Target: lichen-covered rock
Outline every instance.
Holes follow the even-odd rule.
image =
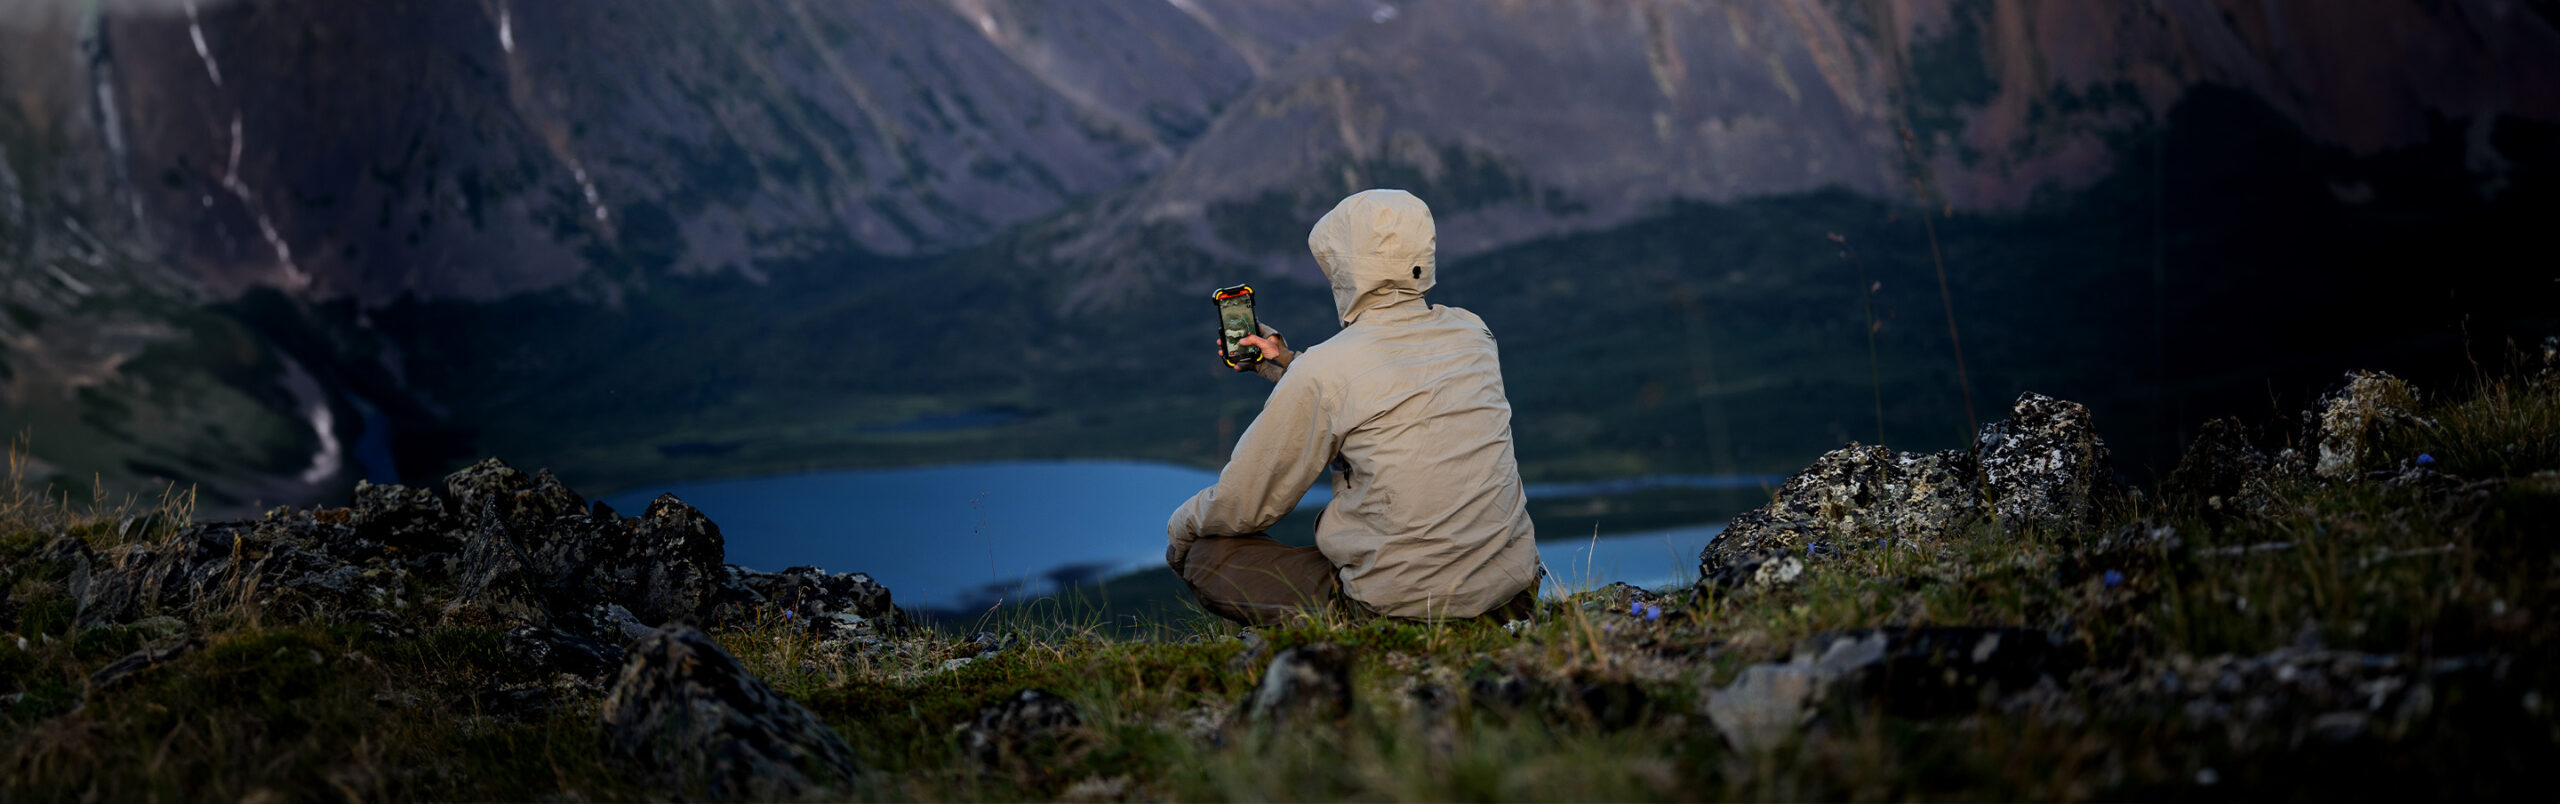
[[[697,510],[668,493],[655,498],[633,525],[630,543],[621,563],[614,568],[613,587],[623,591],[621,602],[646,623],[663,624],[673,622],[709,623],[713,621],[722,584],[728,575],[724,568],[725,544],[717,525]]]
[[[359,480],[351,502],[352,522],[356,535],[384,545],[391,550],[408,556],[453,551],[460,547],[459,535],[448,530],[449,515],[442,500],[430,489],[391,485],[379,485]]]
[[[909,619],[894,605],[890,591],[865,573],[831,573],[815,566],[795,566],[776,573],[757,572],[729,565],[718,608],[719,618],[727,622],[768,622],[782,618],[813,631],[823,643],[838,642],[855,645],[870,645],[909,626]]]
[[[2323,396],[2310,415],[2313,431],[2310,441],[2317,447],[2311,470],[2316,476],[2333,480],[2350,480],[2365,472],[2386,467],[2388,460],[2382,453],[2380,442],[2386,427],[2406,422],[2417,422],[2418,399],[2414,388],[2399,378],[2380,371],[2349,372],[2344,385]]]
[[[2207,421],[2180,461],[2160,487],[2161,496],[2171,504],[2190,510],[2220,511],[2252,507],[2271,467],[2269,458],[2250,443],[2245,426],[2235,418],[2220,418]]]
[[[480,511],[456,565],[456,589],[443,610],[447,619],[486,625],[512,626],[546,624],[550,619],[550,606],[539,588],[539,581],[506,521],[499,515],[496,500],[481,498]]]
[[[1621,581],[1576,596],[1584,610],[1611,612],[1640,619],[1659,618],[1664,597],[1652,591]]]
[[[1975,439],[1983,503],[1997,522],[2007,528],[2079,529],[2091,523],[2102,501],[2120,492],[2109,465],[2109,452],[2094,428],[2088,410],[2080,404],[2027,392],[2014,403],[2011,418],[1985,426]]]
[[[1019,772],[1037,772],[1075,750],[1084,730],[1084,720],[1072,701],[1040,689],[1025,689],[981,710],[970,722],[954,727],[953,733],[963,755],[983,767]]]
[[[1804,561],[1848,547],[1896,538],[1932,543],[1974,524],[1981,515],[1973,459],[1964,452],[1950,451],[1928,454],[1902,453],[1884,447],[1852,445],[1822,455],[1812,465],[1788,479],[1771,502],[1734,518],[1722,533],[1701,552],[1701,582],[1724,587],[1791,581],[1802,572]]]
[[[558,517],[541,524],[525,523],[517,526],[525,562],[532,573],[542,580],[546,594],[558,606],[583,607],[597,601],[609,601],[627,606],[646,595],[637,579],[643,575],[630,566],[634,536],[633,523],[600,506],[591,512]],[[653,626],[664,620],[651,620]]]
[[[609,752],[649,778],[683,792],[722,798],[759,800],[802,797],[818,789],[851,781],[854,771],[854,754],[841,738],[804,707],[760,681],[702,631],[680,625],[661,628],[636,644],[601,709]]]
[[[1352,652],[1327,642],[1286,649],[1273,658],[1257,688],[1244,700],[1241,721],[1259,726],[1338,722],[1347,717],[1352,705],[1351,670]]]
[[[365,484],[345,509],[276,509],[257,519],[192,525],[172,532],[140,517],[110,536],[113,545],[100,550],[78,537],[57,538],[39,558],[62,565],[80,627],[95,628],[163,614],[189,624],[230,612],[253,613],[269,622],[327,621],[360,625],[382,634],[411,634],[442,621],[503,630],[509,662],[496,682],[525,701],[557,699],[561,682],[593,687],[619,669],[627,646],[664,624],[805,623],[823,652],[873,648],[908,624],[885,587],[863,574],[795,567],[780,573],[752,572],[723,563],[725,546],[716,524],[672,496],[661,496],[638,518],[621,517],[602,503],[588,504],[546,471],[529,476],[492,459],[447,477],[442,492]]]
[[[587,511],[587,504],[581,497],[561,483],[545,468],[530,477],[493,457],[448,475],[443,482],[444,489],[454,511],[477,512],[486,504],[494,503],[500,516],[510,521],[536,523]]]

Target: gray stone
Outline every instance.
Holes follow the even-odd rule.
[[[1347,717],[1352,705],[1351,670],[1352,654],[1348,649],[1327,642],[1282,650],[1267,667],[1257,688],[1245,699],[1240,720],[1259,726],[1303,725],[1313,723],[1339,723]]]
[[[703,632],[679,624],[657,630],[636,644],[602,707],[607,751],[657,783],[715,798],[754,799],[797,798],[853,779],[854,753],[835,732],[804,707],[758,680]]]
[[[1821,702],[1832,679],[1824,672],[1810,665],[1787,664],[1760,664],[1744,668],[1734,682],[1725,688],[1710,690],[1706,696],[1706,714],[1722,736],[1737,750],[1755,752],[1775,748],[1797,733],[1810,718],[1815,706]]]

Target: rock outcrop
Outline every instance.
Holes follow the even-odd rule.
[[[802,797],[816,790],[851,781],[855,766],[852,749],[813,713],[755,677],[707,635],[689,626],[675,625],[657,630],[636,643],[602,707],[607,750],[658,782],[680,791],[728,799],[767,800]]]
[[[81,628],[99,627],[164,614],[190,624],[253,612],[270,621],[320,620],[363,624],[384,631],[406,631],[421,622],[497,629],[528,680],[565,672],[597,685],[609,679],[633,640],[659,626],[789,622],[814,633],[822,647],[846,649],[873,644],[907,623],[885,588],[867,576],[801,566],[770,574],[724,564],[724,543],[715,523],[671,495],[655,499],[639,517],[622,517],[600,503],[590,504],[546,471],[528,475],[492,458],[450,475],[435,489],[358,484],[351,509],[277,509],[256,520],[199,524],[94,550],[80,538],[64,537],[48,548],[48,555],[71,566],[69,587]]]
[[[1845,546],[1898,536],[1933,541],[1978,519],[1979,496],[1971,480],[1975,472],[1970,454],[1958,451],[1925,454],[1899,453],[1884,447],[1852,445],[1822,455],[1813,465],[1789,478],[1772,502],[1735,518],[1702,556],[1701,577],[1723,586],[1792,580],[1805,560]]]
[[[2009,528],[2071,529],[2086,526],[2117,487],[2107,466],[2108,452],[2082,405],[2031,393],[2017,399],[2010,419],[1982,427],[1972,449],[1922,454],[1854,444],[1827,453],[1786,481],[1772,502],[1736,517],[1701,554],[1700,585],[1731,588],[1789,582],[1800,576],[1810,564],[1837,552],[1899,540],[1931,545],[1987,521]]]

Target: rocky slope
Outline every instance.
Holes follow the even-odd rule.
[[[2560,367],[2431,404],[2394,377],[2359,374],[2302,418],[2301,453],[2260,456],[2235,424],[2214,428],[2157,501],[2115,495],[2087,471],[2106,462],[2091,421],[2071,402],[2030,396],[1972,452],[1911,457],[1859,446],[1826,457],[1709,551],[1710,574],[1696,590],[1556,589],[1533,622],[1440,626],[1312,621],[1240,634],[1207,620],[1118,627],[1023,620],[963,639],[911,628],[872,579],[803,568],[768,575],[721,566],[719,529],[670,497],[631,519],[583,502],[552,478],[484,461],[431,489],[365,486],[348,509],[280,509],[256,521],[197,524],[114,517],[50,531],[11,507],[0,667],[0,780],[30,795],[125,797],[183,784],[197,795],[763,799],[824,796],[1112,800],[1286,797],[1675,799],[1856,794],[2076,798],[2185,794],[2527,792],[2554,748],[2547,694],[2556,664],[2550,546],[2534,539],[2560,507]],[[1714,562],[1775,551],[1797,566],[1735,584]]]

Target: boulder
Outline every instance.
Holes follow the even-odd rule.
[[[2308,416],[2312,432],[2307,440],[2317,449],[2311,467],[2313,475],[2330,480],[2351,480],[2368,471],[2385,468],[2390,460],[2383,454],[2381,440],[2387,427],[2405,423],[2425,423],[2414,414],[2418,407],[2417,391],[2407,382],[2380,371],[2349,372],[2344,385],[2323,396]]]
[[[853,752],[836,733],[803,706],[767,686],[701,631],[677,624],[654,631],[632,649],[601,709],[608,752],[654,781],[683,794],[696,793],[715,798],[774,799],[803,797],[816,790],[852,781],[854,770]]]
[[[1933,543],[1978,522],[1982,508],[1973,482],[1976,472],[1972,456],[1958,450],[1927,454],[1897,452],[1884,447],[1852,445],[1827,453],[1787,480],[1770,503],[1736,517],[1701,554],[1701,583],[1732,587],[1793,580],[1802,570],[1802,560],[1893,537]]]
[[[2094,521],[2101,503],[2122,492],[2114,480],[2107,448],[2094,429],[2088,409],[2079,404],[2028,392],[2014,402],[2011,418],[1985,426],[1975,439],[1983,503],[1995,521],[2007,528],[2081,529]]]

